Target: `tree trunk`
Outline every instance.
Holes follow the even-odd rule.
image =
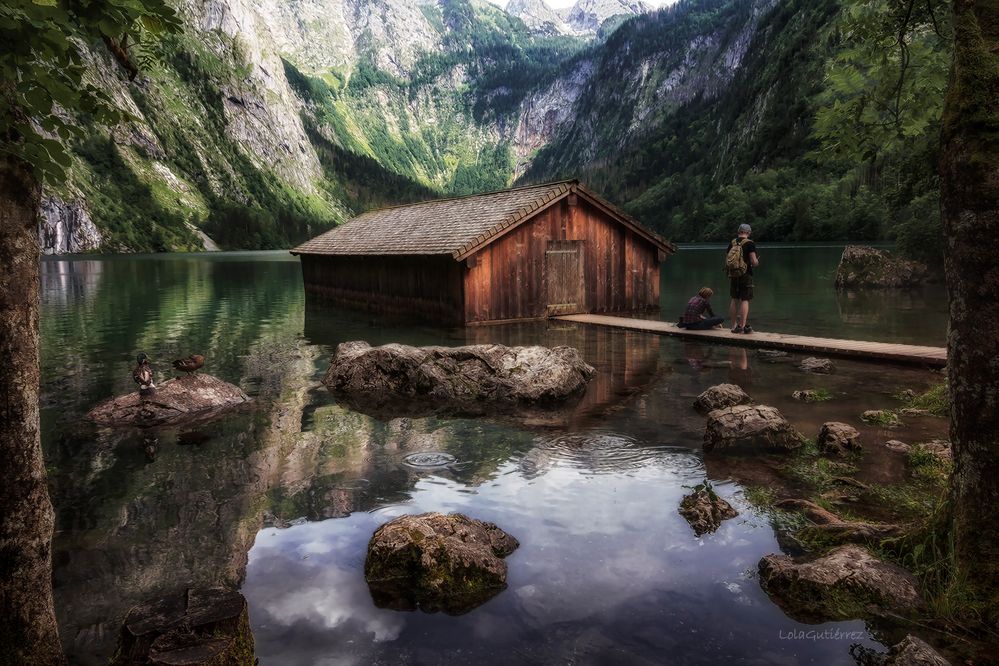
[[[60,664],[65,662],[58,636],[52,592],[51,544],[55,515],[49,498],[39,432],[39,249],[37,237],[37,215],[40,192],[38,181],[24,163],[0,154],[0,467],[3,477],[0,481],[0,664]]]
[[[950,491],[953,507],[957,584],[967,585],[990,623],[999,619],[999,22],[999,0],[953,0],[955,49],[942,126],[941,167],[941,194],[945,239],[945,266],[950,299],[950,329],[948,342],[951,428],[955,467]]]

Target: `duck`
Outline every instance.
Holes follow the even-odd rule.
[[[145,353],[139,353],[136,358],[136,365],[132,372],[133,381],[138,385],[140,393],[148,391],[155,388],[153,371],[148,357]]]
[[[204,355],[193,354],[186,358],[174,360],[172,364],[176,370],[185,372],[189,374],[194,372],[203,367],[205,359]]]

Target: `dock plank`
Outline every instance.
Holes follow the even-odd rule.
[[[942,368],[947,362],[947,348],[892,343],[800,336],[782,333],[756,332],[749,335],[735,334],[728,330],[693,331],[679,328],[671,322],[606,315],[584,314],[555,316],[560,320],[680,337],[714,343],[801,352],[810,352],[856,359],[877,360]]]

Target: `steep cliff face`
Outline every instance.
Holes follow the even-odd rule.
[[[673,9],[655,12],[632,0],[581,0],[568,12],[556,13],[538,0],[513,0],[508,13],[482,0],[187,0],[179,7],[187,29],[162,43],[163,66],[143,74],[133,84],[124,81],[105,53],[93,53],[101,83],[136,120],[74,146],[75,161],[67,188],[50,194],[41,235],[49,252],[191,250],[215,247],[288,247],[371,206],[507,186],[517,177],[537,179],[563,173],[580,174],[662,123],[672,109],[719,96],[740,68],[761,15],[778,0],[690,0]],[[599,40],[579,39],[618,19],[639,14]],[[556,30],[538,30],[540,24],[556,22]]]

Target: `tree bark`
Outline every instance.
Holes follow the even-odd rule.
[[[950,301],[950,329],[948,338],[951,433],[954,456],[954,473],[951,485],[957,585],[966,585],[990,624],[999,619],[999,0],[953,0],[955,49],[942,126],[941,165],[941,194],[945,239],[945,265]]]
[[[0,466],[3,476],[0,486],[0,664],[65,664],[57,630],[52,591],[51,543],[55,516],[48,494],[46,472],[41,449],[39,423],[39,252],[37,224],[40,190],[38,181],[24,163],[0,154]]]

